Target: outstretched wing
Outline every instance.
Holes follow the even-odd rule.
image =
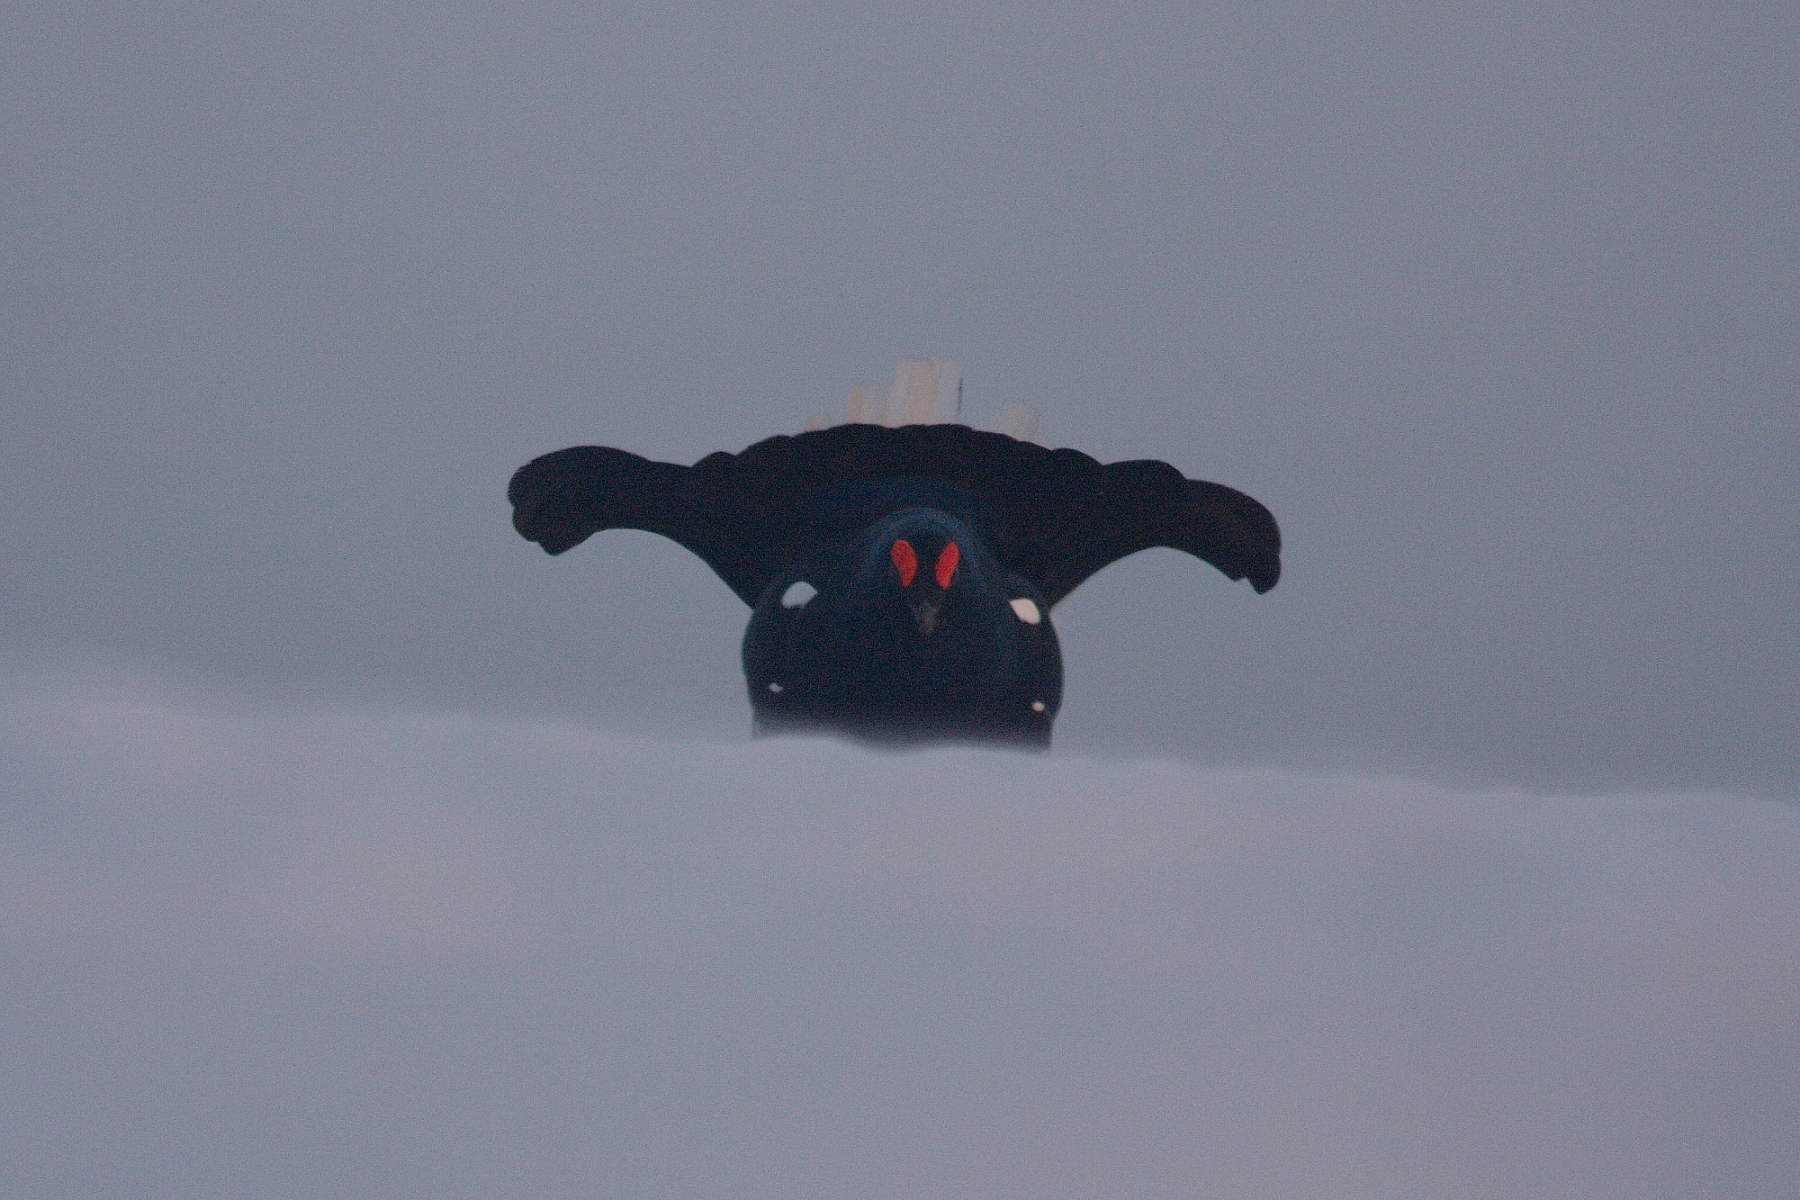
[[[1279,530],[1268,510],[1246,495],[1216,484],[1187,480],[1165,463],[1145,461],[1104,465],[1072,449],[1052,450],[1005,436],[954,425],[877,426],[856,424],[764,440],[735,455],[718,452],[687,469],[607,448],[579,447],[544,456],[520,469],[509,488],[517,530],[555,555],[604,528],[640,528],[669,537],[704,559],[746,603],[754,605],[767,581],[808,550],[802,502],[828,486],[897,477],[934,480],[970,492],[988,512],[999,557],[1054,604],[1106,564],[1142,549],[1164,545],[1200,557],[1234,580],[1248,578],[1258,593],[1273,587],[1279,576]]]
[[[1065,461],[1055,484],[1039,496],[1040,507],[1013,508],[1010,522],[1018,532],[1015,570],[1034,582],[1053,606],[1105,565],[1154,546],[1176,549],[1206,561],[1234,581],[1247,579],[1258,594],[1273,589],[1280,575],[1280,531],[1271,513],[1252,497],[1220,484],[1186,479],[1169,464],[1149,459],[1102,465],[1089,458],[1084,462]]]
[[[641,529],[672,539],[707,562],[741,598],[753,606],[761,590],[745,552],[743,532],[730,509],[693,485],[692,468],[655,461],[609,447],[581,446],[542,455],[515,472],[508,487],[515,530],[553,555],[564,553],[599,531],[615,528]]]
[[[1052,450],[1000,434],[941,424],[892,428],[856,424],[803,434],[768,438],[735,456],[713,455],[693,469],[757,481],[747,491],[784,498],[777,508],[762,515],[766,538],[792,537],[779,518],[797,502],[822,488],[844,482],[895,477],[925,477],[973,494],[992,518],[997,552],[1008,567],[1034,584],[1053,605],[1105,565],[1143,549],[1167,546],[1202,558],[1233,580],[1248,579],[1259,594],[1274,587],[1280,575],[1280,531],[1271,513],[1253,498],[1219,484],[1186,479],[1167,463],[1145,460],[1104,465],[1073,449]]]

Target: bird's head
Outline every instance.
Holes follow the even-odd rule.
[[[936,632],[946,604],[963,571],[963,551],[953,529],[942,529],[943,522],[914,521],[912,527],[894,531],[887,547],[889,586],[896,590],[922,636],[928,637]]]
[[[1060,695],[1060,654],[1032,590],[1003,566],[976,525],[935,507],[915,506],[881,515],[852,534],[846,542],[793,566],[768,585],[746,632],[743,659],[759,730],[831,728],[883,741],[984,740],[1044,746]]]

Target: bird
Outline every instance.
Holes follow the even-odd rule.
[[[1063,692],[1062,660],[1050,612],[1082,582],[1119,558],[1156,546],[1183,550],[1264,594],[1280,579],[1280,531],[1270,511],[1248,495],[1217,483],[1188,479],[1165,461],[1141,460],[1103,464],[1076,449],[1056,449],[959,424],[850,424],[764,439],[737,453],[715,452],[690,466],[654,461],[611,446],[574,446],[540,456],[515,471],[507,490],[517,532],[557,556],[602,530],[627,527],[668,537],[701,558],[752,611],[741,651],[754,735],[833,734],[888,748],[964,742],[1047,750]]]

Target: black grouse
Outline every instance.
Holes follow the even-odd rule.
[[[687,468],[604,447],[573,447],[539,457],[515,472],[508,490],[516,530],[555,556],[604,529],[633,528],[669,537],[703,559],[753,611],[741,651],[756,733],[834,732],[888,744],[958,740],[1047,748],[1061,699],[1062,669],[1050,610],[1089,576],[1121,557],[1158,545],[1185,551],[1266,593],[1279,578],[1279,530],[1270,512],[1251,497],[1218,484],[1187,479],[1166,463],[1145,460],[1104,465],[1072,449],[1055,450],[959,425],[848,425],[758,442],[738,454],[716,453]]]

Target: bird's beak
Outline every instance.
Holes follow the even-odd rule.
[[[941,603],[921,599],[912,602],[909,607],[923,635],[930,636],[937,626]]]

